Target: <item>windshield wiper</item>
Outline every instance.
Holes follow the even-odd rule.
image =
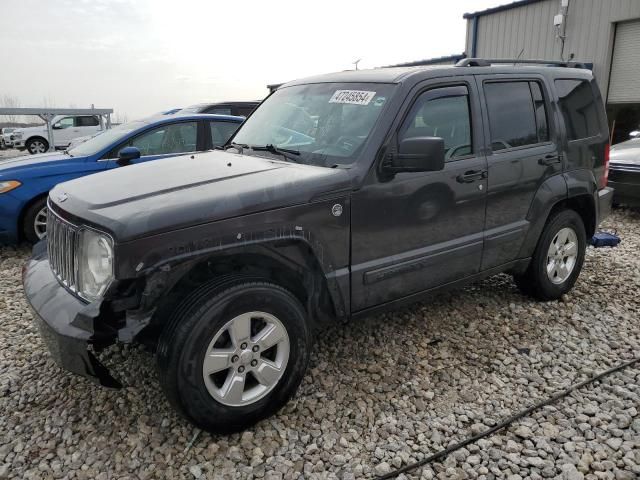
[[[297,150],[276,147],[276,146],[272,144],[268,144],[263,146],[250,146],[250,148],[255,151],[265,151],[282,156],[287,160],[290,160],[296,163],[300,163],[299,159],[292,156],[292,155],[299,156],[300,152]]]
[[[65,154],[71,157],[74,157],[74,155],[70,154],[68,150],[69,149],[66,149],[62,152]]]
[[[251,148],[246,144],[241,144],[232,142],[222,147],[225,151],[231,148],[236,148],[242,154],[242,150],[246,148]]]

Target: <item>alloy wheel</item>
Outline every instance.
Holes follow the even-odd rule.
[[[286,329],[279,319],[273,315],[263,312],[248,312],[237,316],[225,324],[216,334],[207,347],[202,369],[205,385],[210,395],[216,400],[224,405],[238,407],[252,404],[267,395],[279,382],[286,368],[290,350],[290,342]]]
[[[47,218],[47,208],[46,206],[39,210],[35,216],[34,221],[33,228],[34,226],[34,231],[38,239],[42,239],[46,236]]]
[[[577,235],[573,229],[569,227],[560,229],[554,237],[549,247],[547,257],[547,274],[550,281],[555,284],[560,284],[566,281],[572,273],[576,263],[578,251],[578,240]]]
[[[46,151],[45,143],[39,140],[35,140],[30,143],[29,148],[30,153],[34,154],[45,153]]]

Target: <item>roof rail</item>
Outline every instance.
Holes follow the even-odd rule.
[[[525,64],[553,66],[572,68],[580,68],[589,69],[588,65],[582,62],[570,61],[545,60],[543,59],[494,59],[472,58],[466,58],[457,62],[454,66],[461,67],[476,67],[491,66],[494,64]]]

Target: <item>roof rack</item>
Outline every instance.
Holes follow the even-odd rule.
[[[478,67],[491,66],[494,64],[526,64],[552,66],[571,68],[578,68],[589,69],[588,65],[582,62],[570,61],[545,60],[543,59],[494,59],[472,58],[466,58],[457,62],[454,66],[461,67]]]

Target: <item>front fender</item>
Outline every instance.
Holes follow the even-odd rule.
[[[192,265],[227,254],[266,254],[277,260],[293,263],[303,268],[311,268],[311,264],[303,264],[311,260],[317,264],[324,277],[336,314],[340,317],[346,316],[350,310],[349,274],[350,204],[348,195],[308,204],[293,206],[196,226],[142,238],[116,246],[116,278],[120,280],[141,279],[160,283],[152,287],[160,295],[180,278]],[[336,216],[333,207],[338,204],[342,206],[341,214]],[[302,258],[306,250],[309,258]]]

